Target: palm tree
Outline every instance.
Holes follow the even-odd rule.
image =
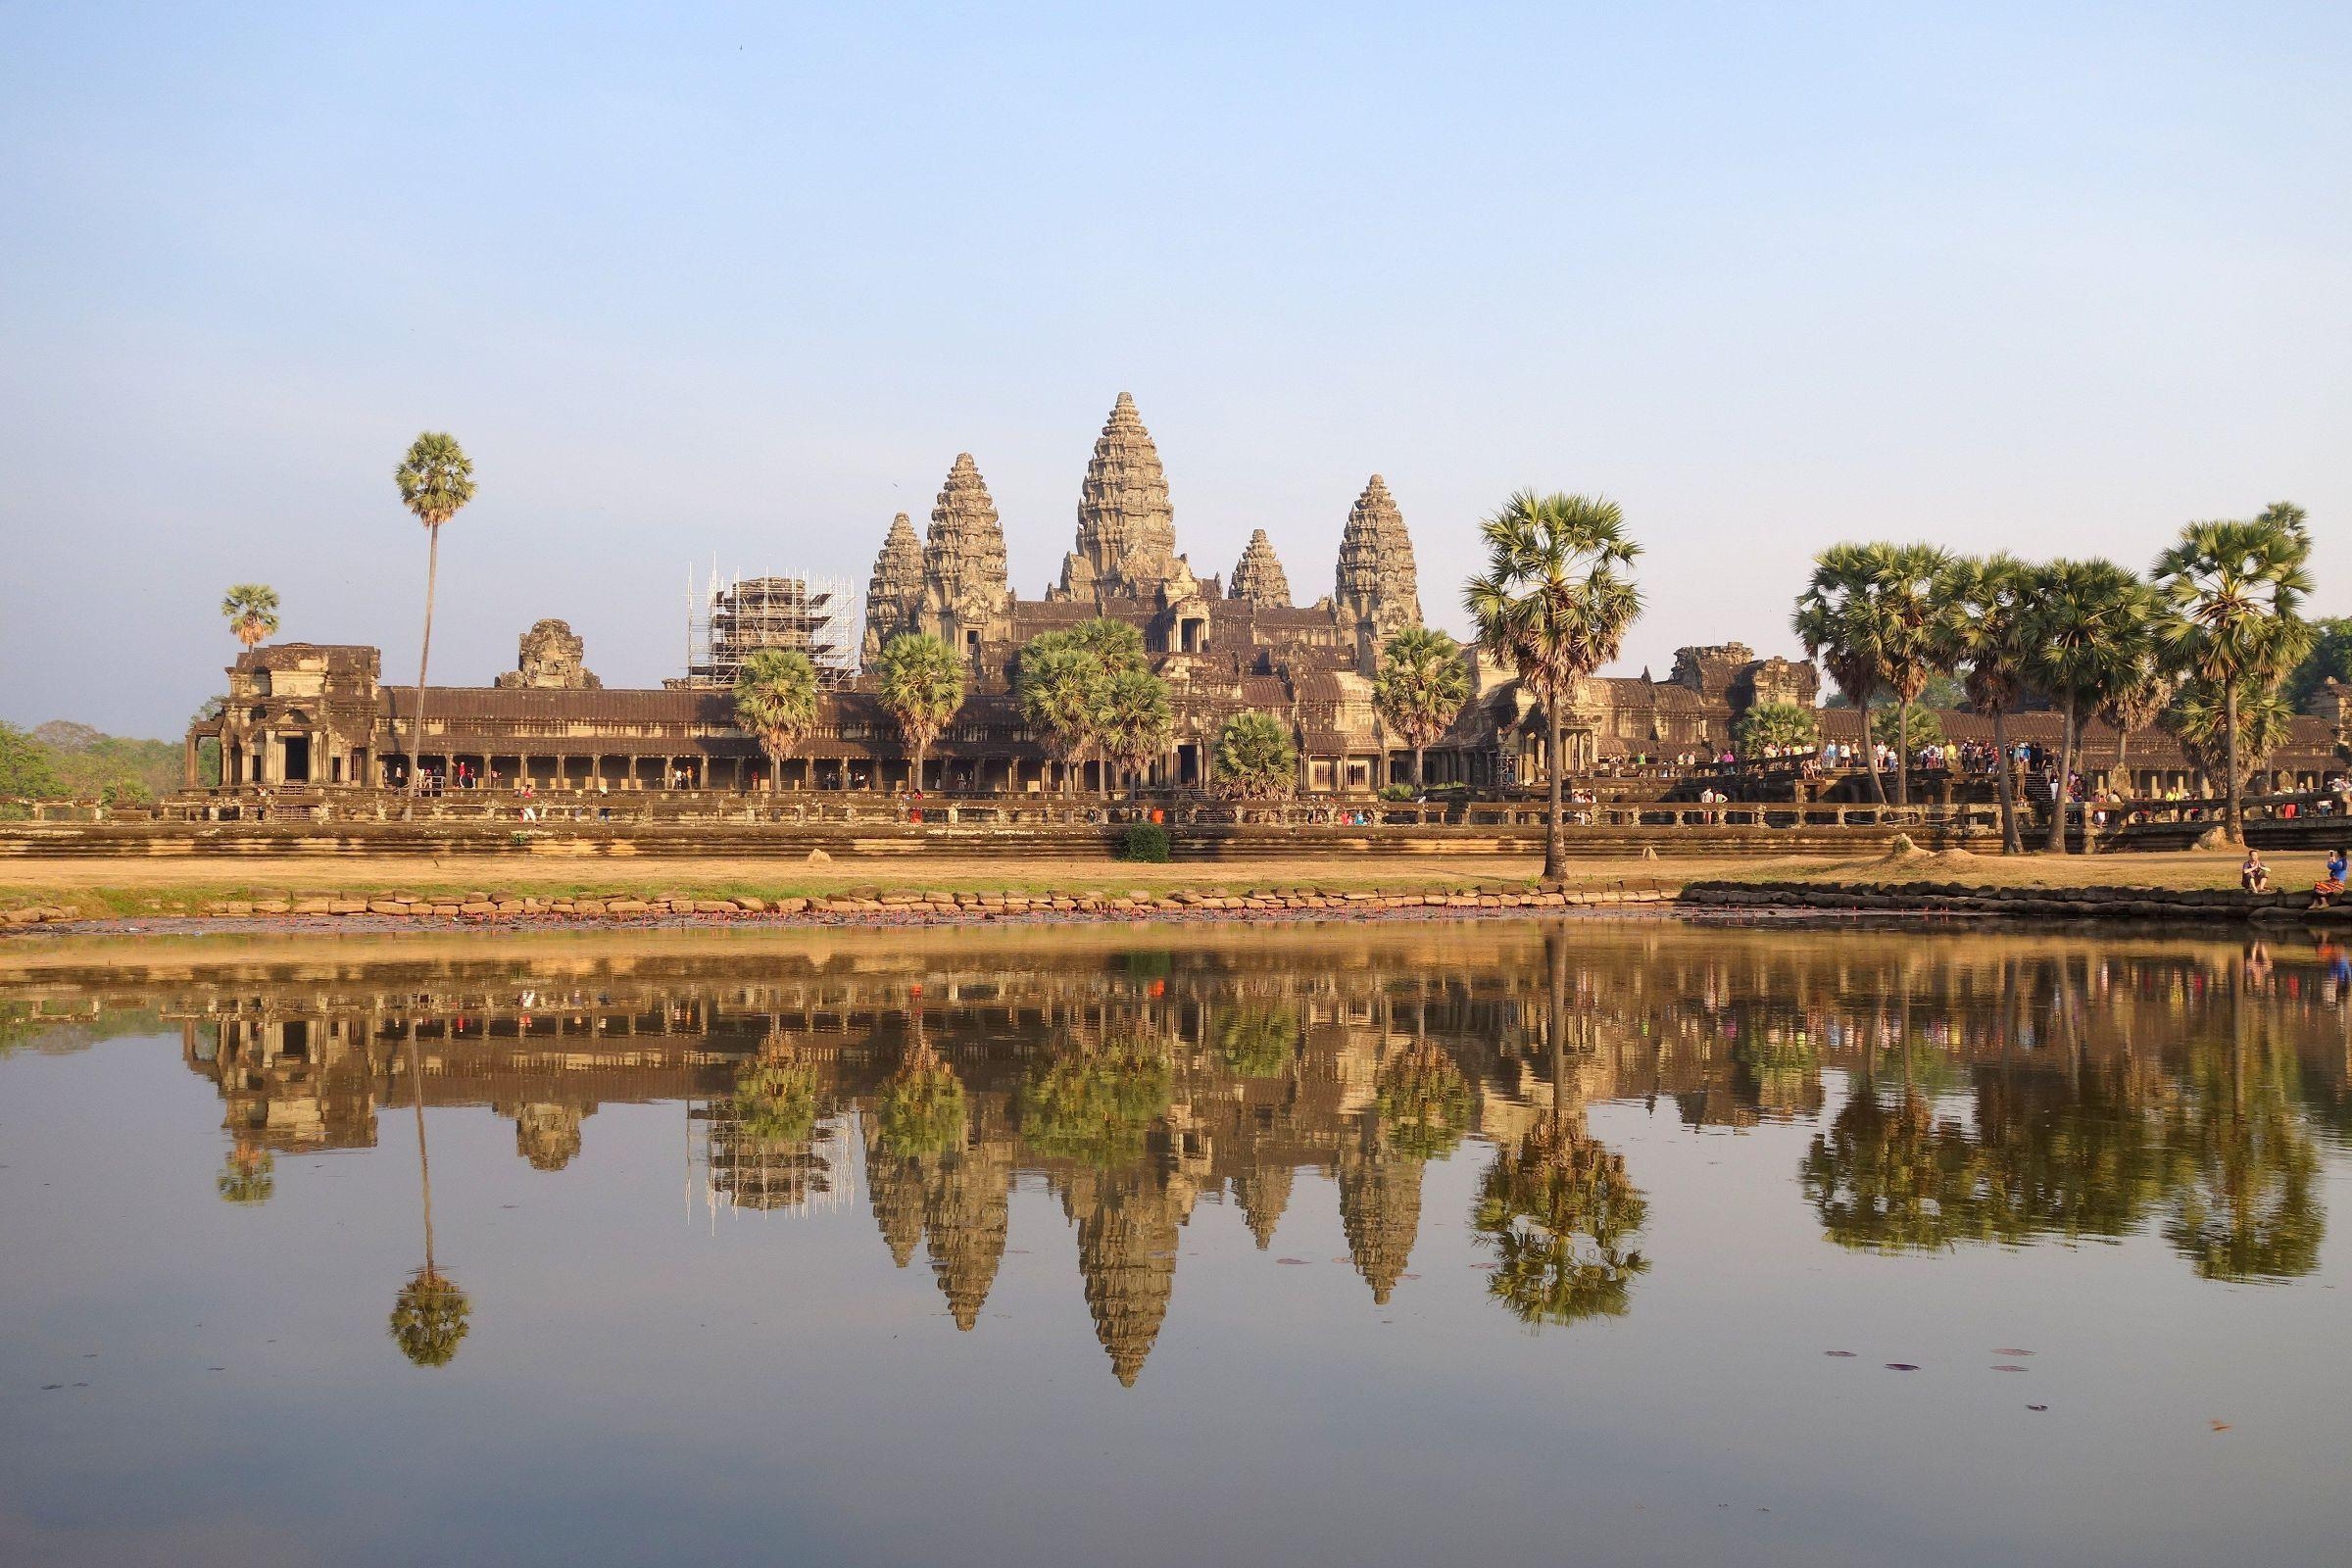
[[[250,651],[278,632],[280,600],[275,590],[267,584],[247,583],[230,586],[221,602],[221,613],[229,621],[233,635]]]
[[[2155,574],[2168,608],[2160,628],[2165,653],[2176,664],[2223,695],[2227,743],[2225,835],[2231,842],[2242,841],[2241,773],[2238,757],[2238,706],[2242,691],[2274,689],[2308,650],[2313,633],[2297,612],[2313,582],[2307,564],[2312,542],[2298,510],[2281,503],[2253,521],[2193,521],[2156,562]]]
[[[1085,650],[1071,645],[1063,634],[1048,633],[1032,640],[1018,654],[1014,674],[1014,693],[1024,723],[1035,732],[1061,766],[1063,790],[1071,788],[1075,761],[1095,733],[1102,680],[1101,665]]]
[[[1277,799],[1294,794],[1297,784],[1297,754],[1289,728],[1273,714],[1247,710],[1230,717],[1222,728],[1214,752],[1214,776],[1236,795],[1246,799]]]
[[[2161,650],[2153,640],[2126,681],[2109,693],[2098,709],[2098,716],[2117,730],[2115,771],[2123,779],[2122,791],[2128,798],[2132,793],[2128,764],[2128,747],[2132,733],[2152,726],[2171,705],[2180,684],[2174,674],[2163,666],[2160,658]]]
[[[733,704],[737,722],[755,737],[770,763],[769,791],[780,789],[781,763],[797,742],[813,725],[819,706],[815,667],[807,655],[796,650],[766,648],[758,650],[742,662],[733,692]]]
[[[1751,760],[1760,758],[1767,748],[1798,749],[1814,745],[1818,734],[1817,716],[1811,708],[1793,703],[1774,702],[1755,704],[1743,711],[1734,727],[1734,742],[1741,755]]]
[[[2193,676],[2180,685],[2161,721],[2175,735],[2194,766],[2209,779],[2230,768],[2230,738],[2236,740],[2236,765],[2248,778],[2290,739],[2294,714],[2281,690],[2248,682],[2236,695],[2233,724],[2226,696]]]
[[[1151,670],[1141,631],[1127,622],[1098,616],[1060,633],[1048,633],[1094,662],[1095,675],[1090,684],[1091,710],[1086,722],[1084,744],[1096,754],[1100,786],[1105,795],[1110,791],[1109,770],[1112,761],[1108,710],[1111,682],[1121,675]],[[1138,689],[1130,689],[1129,698],[1136,697]]]
[[[1413,751],[1415,788],[1425,787],[1425,749],[1445,734],[1470,696],[1470,676],[1459,645],[1446,631],[1417,625],[1397,630],[1385,644],[1374,687],[1375,708],[1382,720],[1395,729]]]
[[[1808,658],[1819,661],[1863,720],[1863,746],[1869,749],[1869,707],[1883,681],[1879,643],[1881,625],[1873,613],[1871,599],[1878,566],[1873,547],[1842,542],[1818,553],[1808,585],[1799,596],[1791,622]],[[1887,803],[1884,781],[1873,758],[1866,758],[1873,799],[1882,806]]]
[[[1997,760],[1997,784],[2005,854],[2022,854],[2023,845],[2016,818],[2016,778],[2006,729],[2006,715],[2018,701],[2023,685],[2022,669],[2028,653],[2023,630],[2034,575],[2029,564],[2005,553],[1983,558],[1957,559],[1948,564],[1941,593],[1945,612],[1940,622],[1941,663],[1964,672],[1964,686],[1974,710],[1991,717]]]
[[[2036,573],[2024,628],[2028,656],[2024,673],[2035,687],[2059,702],[2064,717],[2046,844],[2049,853],[2064,853],[2067,784],[2075,770],[2082,718],[2132,679],[2151,647],[2154,601],[2146,585],[2125,568],[2103,560],[2052,562]],[[2089,849],[2089,828],[2085,825],[2085,852]]]
[[[908,633],[893,638],[881,653],[879,702],[899,726],[913,754],[912,788],[922,790],[928,748],[961,705],[964,697],[963,664],[956,652],[941,639],[928,633]]]
[[[407,1054],[418,1148],[424,1249],[424,1262],[398,1294],[387,1327],[409,1360],[419,1366],[447,1364],[468,1331],[469,1302],[464,1293],[435,1265],[427,1147],[422,1102],[423,1090],[416,1021],[412,1015],[408,1025]]]
[[[1168,687],[1160,677],[1140,666],[1117,671],[1104,682],[1098,707],[1099,742],[1105,757],[1133,778],[1154,758],[1165,752],[1173,731],[1173,715]]]
[[[471,464],[454,436],[441,432],[424,432],[416,439],[395,470],[395,479],[403,505],[422,523],[428,533],[428,575],[418,675],[412,714],[407,792],[413,803],[418,789],[423,698],[429,663],[429,649],[437,575],[438,537],[440,528],[473,498],[475,490]]]
[[[1896,708],[1897,805],[1907,806],[1912,708],[1932,674],[1941,667],[1950,643],[1945,627],[1950,555],[1931,545],[1869,544],[1833,546],[1816,558],[1815,571],[1799,601],[1794,625],[1810,657],[1821,658],[1864,717],[1867,743],[1869,699],[1882,689],[1893,696]],[[1873,767],[1874,789],[1883,805],[1886,795]]]
[[[1625,535],[1622,510],[1601,498],[1529,491],[1518,492],[1481,525],[1488,552],[1487,570],[1466,583],[1464,601],[1488,652],[1512,661],[1522,686],[1543,706],[1547,727],[1547,807],[1544,880],[1556,882],[1565,875],[1562,814],[1564,711],[1580,681],[1617,656],[1625,633],[1642,612],[1642,596],[1627,572],[1642,548]]]
[[[1913,742],[1912,709],[1929,679],[1941,665],[1945,599],[1941,591],[1951,556],[1935,546],[1916,544],[1869,546],[1877,562],[1867,602],[1880,629],[1877,637],[1880,673],[1897,701],[1897,806],[1909,806],[1908,780]]]

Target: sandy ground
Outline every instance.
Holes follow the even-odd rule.
[[[1532,881],[1542,869],[1538,857],[1318,855],[1152,866],[1099,858],[844,858],[829,864],[727,858],[599,859],[433,858],[235,860],[178,858],[16,859],[0,862],[0,906],[64,905],[90,916],[196,909],[209,900],[396,891],[802,896],[858,888],[964,891],[1104,892],[1319,887],[1406,891]],[[1571,886],[1673,889],[1698,879],[1873,882],[1932,881],[2063,887],[2109,884],[2184,888],[2234,886],[2238,854],[2225,851],[2054,858],[1916,853],[1898,858],[1594,858],[1570,861]],[[2319,868],[2281,861],[2276,868],[2276,886],[2305,886]]]

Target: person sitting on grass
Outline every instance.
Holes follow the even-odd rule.
[[[2326,863],[2325,878],[2315,884],[2315,907],[2328,907],[2332,898],[2343,894],[2346,889],[2347,870],[2352,868],[2352,861],[2348,861],[2346,851],[2339,847]]]
[[[2261,861],[2258,850],[2249,849],[2247,856],[2240,868],[2241,891],[2259,893],[2268,891],[2268,867]]]

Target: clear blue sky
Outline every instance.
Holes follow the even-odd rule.
[[[1814,548],[1852,535],[2148,561],[2181,520],[2300,500],[2319,530],[2322,612],[2352,607],[2352,7],[2017,5],[1019,8],[112,6],[0,5],[0,716],[174,735],[234,650],[216,606],[230,581],[274,582],[290,638],[379,643],[389,672],[413,676],[424,551],[389,472],[419,428],[454,430],[476,458],[480,499],[447,530],[434,670],[442,682],[485,683],[534,617],[568,616],[609,684],[676,672],[688,564],[864,578],[892,513],[923,518],[956,452],[973,451],[1005,517],[1016,587],[1037,593],[1068,546],[1085,457],[1115,393],[1133,391],[1169,466],[1181,543],[1200,571],[1228,571],[1252,526],[1267,527],[1301,598],[1327,591],[1345,513],[1369,472],[1385,473],[1419,543],[1425,605],[1452,622],[1479,514],[1520,484],[1609,493],[1644,542],[1648,610],[1625,664],[1663,671],[1678,643],[1737,639],[1786,653],[1788,607]]]

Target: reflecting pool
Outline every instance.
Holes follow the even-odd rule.
[[[1576,919],[1537,922],[10,941],[0,965],[0,1562],[672,1562],[701,1555],[830,1564],[1619,1563],[2340,1562],[2352,1553],[2352,1296],[2338,1212],[2352,1169],[2352,963],[2337,947],[2146,935]]]

